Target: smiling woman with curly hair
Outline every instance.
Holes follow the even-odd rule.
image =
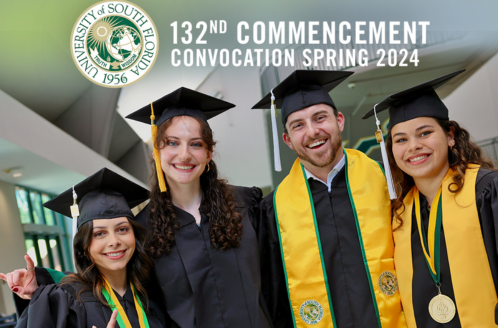
[[[459,71],[427,82],[391,96],[376,106],[377,112],[390,107],[390,125],[386,147],[397,197],[393,202],[393,233],[395,244],[395,262],[402,303],[409,328],[422,327],[427,328],[446,327],[450,328],[485,327],[496,327],[497,313],[498,254],[496,249],[498,232],[498,173],[494,170],[492,162],[484,157],[479,147],[470,140],[470,134],[456,122],[449,120],[448,110],[434,90],[463,71]]]
[[[152,163],[153,170],[150,203],[137,217],[137,221],[151,231],[147,249],[154,260],[158,286],[149,289],[161,292],[173,327],[271,327],[261,295],[259,254],[256,232],[256,219],[262,194],[259,188],[233,187],[219,177],[217,167],[213,160],[214,143],[212,130],[206,120],[234,106],[224,101],[185,88],[181,88],[128,116],[139,121],[149,122],[153,110],[156,128],[152,126],[155,154]]]

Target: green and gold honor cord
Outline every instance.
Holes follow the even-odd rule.
[[[427,265],[433,279],[438,287],[440,283],[440,237],[442,221],[441,187],[439,189],[433,203],[430,213],[428,231],[428,239],[421,219],[420,206],[420,194],[417,189],[415,192],[415,205],[416,217],[421,243]]]
[[[110,286],[106,278],[102,276],[104,280],[104,288],[102,292],[107,301],[110,306],[112,311],[116,309],[118,310],[117,321],[121,328],[132,328],[128,318],[124,310],[116,296],[113,290]],[[135,291],[134,285],[130,281],[130,284],[133,294],[135,306],[139,320],[140,328],[150,328],[146,315],[141,302]]]

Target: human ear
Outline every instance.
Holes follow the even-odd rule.
[[[340,112],[338,112],[336,119],[341,133],[342,132],[343,132],[345,122],[345,118],[343,114]]]
[[[284,142],[288,145],[290,149],[294,149],[292,145],[290,137],[287,133],[283,133],[283,138]]]
[[[450,126],[450,131],[447,133],[448,145],[451,149],[455,144],[455,130],[453,126]]]

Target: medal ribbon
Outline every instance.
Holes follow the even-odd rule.
[[[430,212],[428,231],[428,239],[421,219],[420,208],[420,194],[417,188],[414,186],[415,209],[418,228],[422,247],[425,259],[431,275],[437,286],[440,282],[440,237],[442,221],[442,217],[441,186],[439,189],[434,199]]]
[[[117,321],[120,327],[125,328],[132,328],[128,318],[124,310],[111,287],[110,286],[106,278],[102,276],[104,280],[104,288],[102,291],[103,294],[111,308],[111,310],[117,309],[118,311]],[[141,302],[137,295],[136,295],[134,286],[130,281],[130,284],[133,294],[135,306],[139,320],[140,328],[150,328],[146,315]]]

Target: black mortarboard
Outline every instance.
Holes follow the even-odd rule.
[[[97,219],[110,219],[120,217],[126,217],[133,221],[134,216],[131,209],[149,198],[149,194],[148,190],[104,167],[96,173],[89,177],[42,205],[45,207],[59,213],[65,216],[72,217],[71,207],[74,203],[73,192],[77,194],[77,202],[79,209],[79,215],[77,219],[77,230],[86,222]]]
[[[136,111],[125,117],[151,125],[151,134],[153,142],[154,154],[154,159],[156,167],[156,172],[162,172],[159,153],[157,146],[155,142],[157,134],[157,127],[172,117],[181,116],[188,116],[200,118],[207,123],[207,120],[216,116],[231,108],[236,106],[230,103],[184,87],[181,87],[171,93]],[[166,192],[167,188],[163,174],[157,173],[158,181],[161,192]]]
[[[452,73],[426,82],[405,90],[391,95],[375,106],[375,111],[378,113],[384,110],[389,109],[390,120],[389,127],[390,128],[399,123],[404,122],[419,117],[431,117],[449,120],[448,110],[435,91],[435,90],[457,75],[465,71],[464,69]],[[372,109],[364,115],[363,120],[374,115],[374,109]]]
[[[329,105],[335,109],[337,109],[330,96],[329,92],[351,75],[354,72],[342,71],[306,70],[296,70],[291,74],[255,105],[251,109],[267,109],[271,108],[271,92],[274,95],[276,108],[281,108],[281,113],[282,123],[285,125],[288,116],[293,112],[318,104],[323,103]]]
[[[376,114],[389,108],[390,119],[389,128],[391,128],[395,125],[418,117],[431,117],[449,120],[448,110],[435,91],[439,87],[455,76],[465,71],[464,69],[426,82],[400,92],[391,95],[381,102],[376,105],[361,118],[366,119],[375,115],[377,130],[376,134],[377,142],[380,143],[382,158],[385,164],[384,168],[389,192],[391,200],[397,197],[395,190],[383,135],[379,120]]]
[[[176,116],[188,116],[200,118],[205,121],[218,115],[231,108],[235,107],[235,105],[225,101],[181,86],[180,88],[168,94],[152,103],[155,116],[155,125],[159,126],[167,120]],[[151,104],[149,104],[125,117],[127,118],[148,124],[151,124]]]
[[[274,152],[275,170],[281,172],[280,154],[279,149],[275,108],[281,108],[281,117],[283,125],[285,126],[288,116],[294,112],[298,111],[317,104],[326,104],[337,110],[337,108],[328,93],[348,77],[354,72],[342,71],[304,70],[297,70],[292,73],[283,81],[273,89],[262,99],[251,109],[271,109],[272,131],[272,135]]]

